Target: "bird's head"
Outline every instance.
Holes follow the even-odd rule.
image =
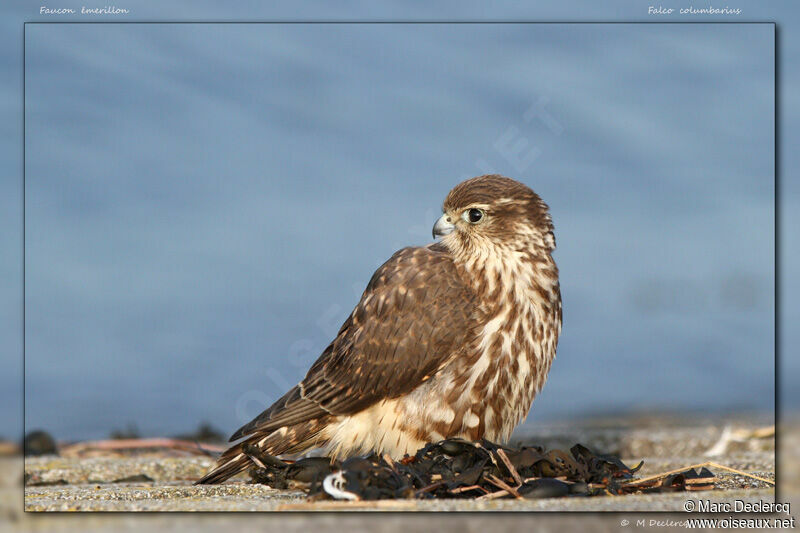
[[[527,186],[512,179],[496,175],[485,175],[466,180],[452,189],[443,203],[443,214],[433,227],[433,237],[442,237],[442,242],[454,252],[495,249],[527,250],[533,248],[539,248],[548,253],[556,247],[552,221],[546,204]]]

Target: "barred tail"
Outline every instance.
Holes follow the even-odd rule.
[[[327,443],[320,439],[320,432],[325,426],[324,422],[315,418],[305,423],[279,429],[266,434],[258,433],[226,450],[219,458],[217,466],[210,472],[194,483],[196,484],[219,484],[255,465],[254,461],[242,450],[245,446],[252,445],[272,455],[293,454],[301,453],[311,448],[322,446]]]
[[[210,472],[194,483],[195,485],[202,484],[218,484],[223,482],[239,473],[244,471],[254,465],[251,459],[242,452],[242,448],[245,443],[240,443],[226,450],[220,458],[216,467]]]

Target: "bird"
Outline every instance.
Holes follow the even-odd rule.
[[[240,441],[222,453],[215,468],[195,483],[216,484],[259,464],[258,454],[295,455],[318,450],[334,459],[377,453],[400,459],[430,443],[449,438],[507,443],[515,427],[527,416],[535,396],[541,391],[556,353],[563,320],[558,269],[552,256],[556,246],[554,228],[548,205],[527,185],[501,175],[484,175],[464,180],[448,193],[432,232],[435,241],[425,246],[402,248],[374,272],[355,308],[300,383],[232,435],[230,442]]]

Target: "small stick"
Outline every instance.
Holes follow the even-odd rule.
[[[552,478],[546,478],[549,479],[556,479],[570,485],[574,484],[577,482],[568,480],[565,476],[558,476],[560,477]],[[540,477],[529,477],[531,478],[526,478],[524,479],[524,483],[528,483],[529,482],[539,480],[544,478]]]
[[[501,490],[496,492],[486,494],[475,499],[478,500],[490,500],[506,496],[510,494],[507,490]]]
[[[481,485],[473,485],[469,486],[465,486],[459,487],[449,490],[450,493],[454,494],[458,494],[469,491],[479,489],[486,490],[479,486]]]
[[[669,475],[681,473],[691,469],[706,467],[716,468],[728,471],[751,478],[773,485],[775,485],[775,482],[749,473],[709,461],[707,462],[680,468],[654,475],[644,478],[636,480],[632,480],[626,483],[632,485],[660,479]]]
[[[442,486],[446,485],[446,481],[441,481],[437,482],[422,488],[414,492],[415,496],[418,495],[434,490]]]
[[[491,474],[486,477],[487,481],[504,490],[518,499],[523,499],[522,497],[516,489],[511,487],[502,480]]]
[[[516,483],[516,487],[519,488],[523,483],[521,477],[510,461],[505,452],[502,448],[498,448],[497,453],[512,476]]]
[[[729,467],[713,462],[707,462],[705,466],[722,469],[761,481],[771,485],[775,485],[775,482],[746,472]]]
[[[710,463],[703,463],[685,467],[679,468],[640,479],[631,480],[623,483],[626,484],[639,484],[658,480],[667,476],[684,472],[688,470],[697,468],[701,468],[708,465]]]

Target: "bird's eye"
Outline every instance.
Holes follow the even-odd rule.
[[[465,211],[463,215],[463,219],[468,222],[472,224],[476,224],[482,220],[484,216],[484,212],[481,210],[476,208],[472,208]]]

